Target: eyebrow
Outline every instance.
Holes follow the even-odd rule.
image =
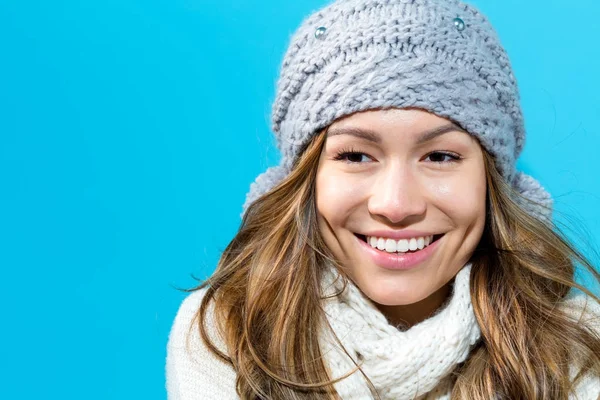
[[[339,128],[334,128],[327,131],[327,138],[344,134],[349,135],[379,144],[380,144],[382,140],[380,136],[377,132],[367,128],[347,127],[343,127]],[[421,144],[431,140],[441,135],[454,131],[469,133],[454,123],[448,123],[448,124],[440,126],[422,133],[418,136],[416,143]]]

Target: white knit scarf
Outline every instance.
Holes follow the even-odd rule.
[[[480,339],[480,330],[473,313],[469,289],[471,264],[467,263],[456,275],[451,295],[434,315],[403,332],[389,323],[386,318],[350,280],[345,291],[339,296],[324,300],[324,307],[329,322],[348,354],[343,351],[327,330],[323,331],[321,344],[324,356],[334,378],[344,375],[355,367],[348,355],[359,364],[374,386],[382,400],[429,399],[449,399],[453,383],[450,374],[457,365],[466,359],[472,347]],[[343,400],[374,399],[361,373],[357,372],[336,384],[336,389]],[[323,280],[323,290],[329,294],[339,291],[341,281],[334,278],[338,275],[330,268]]]

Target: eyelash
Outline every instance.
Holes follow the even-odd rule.
[[[349,164],[359,164],[359,162],[352,162],[347,160],[347,157],[351,155],[364,155],[370,157],[365,153],[359,151],[352,148],[342,149],[335,155],[334,160],[339,161],[343,161]],[[451,157],[451,159],[447,161],[432,161],[435,163],[440,164],[444,164],[455,163],[461,161],[462,159],[458,154],[450,152],[444,151],[435,151],[428,153],[426,157],[428,157],[434,154],[440,154]]]

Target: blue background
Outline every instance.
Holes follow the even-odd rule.
[[[291,34],[306,15],[327,3],[320,0],[287,1],[263,0],[146,0],[58,1],[4,0],[0,2],[0,299],[2,314],[0,399],[165,399],[164,363],[169,329],[184,294],[173,288],[194,286],[190,273],[205,279],[239,225],[241,208],[248,186],[259,173],[279,160],[268,125],[279,65]],[[600,238],[598,160],[600,109],[599,3],[591,0],[569,1],[474,0],[496,27],[510,55],[520,86],[529,137],[519,167],[538,178],[556,196],[556,210],[569,216],[586,241],[596,246]]]

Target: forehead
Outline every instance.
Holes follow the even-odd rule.
[[[331,124],[327,129],[327,138],[338,137],[357,138],[380,144],[390,140],[404,142],[408,141],[417,145],[427,142],[450,132],[452,137],[457,137],[469,141],[476,141],[470,134],[452,121],[421,109],[395,109],[371,110],[350,115]]]
[[[329,130],[334,131],[335,129],[351,127],[358,128],[362,128],[379,131],[388,131],[401,128],[403,132],[411,131],[420,132],[428,128],[435,127],[452,123],[452,121],[422,109],[414,108],[398,109],[400,108],[390,108],[364,111],[355,113],[338,120],[331,124]]]

